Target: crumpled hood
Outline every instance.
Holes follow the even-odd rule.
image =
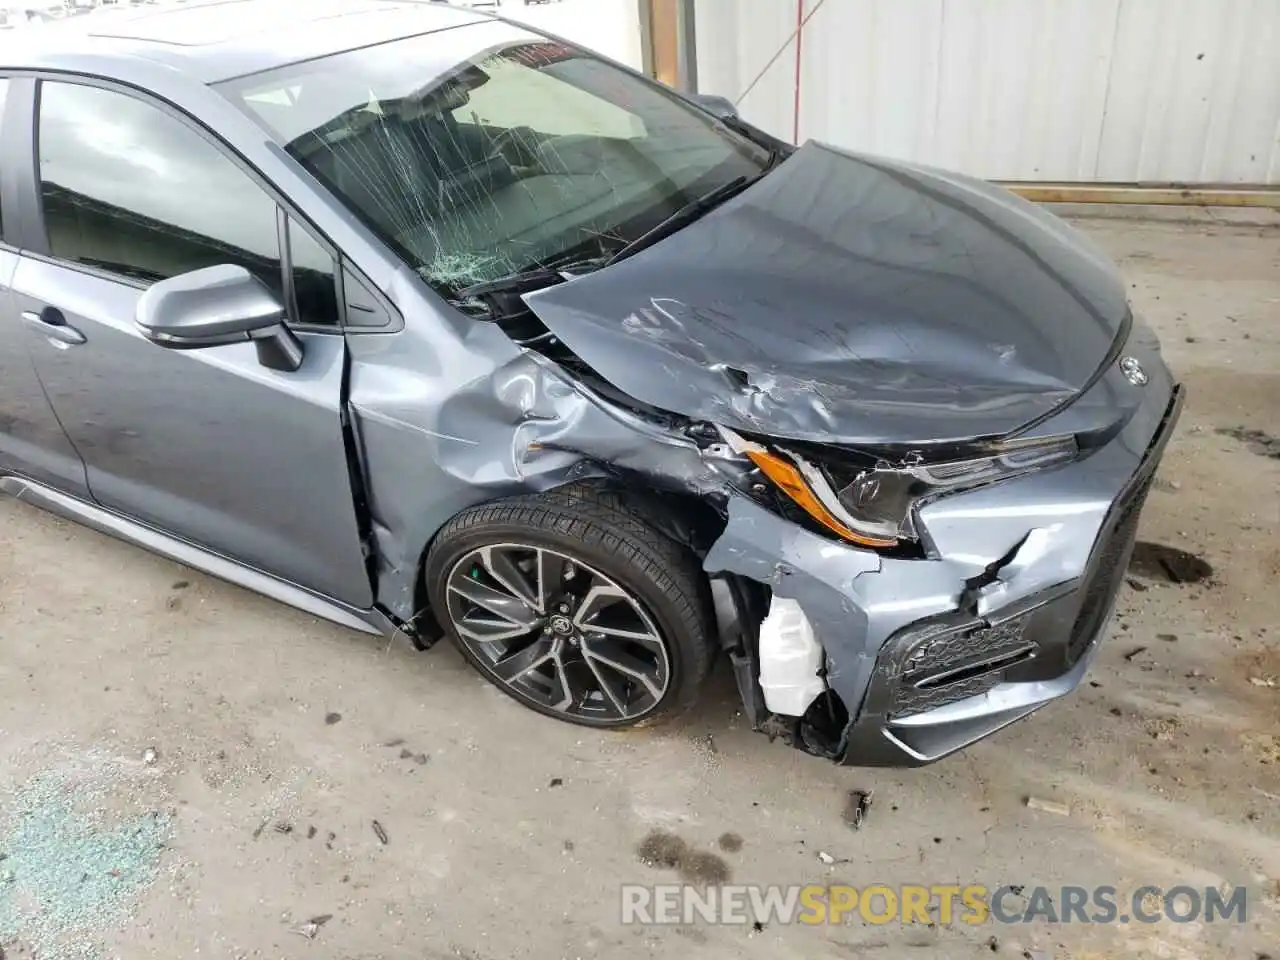
[[[672,236],[613,266],[525,297],[532,311],[572,350],[618,389],[647,404],[744,431],[791,439],[848,443],[925,443],[1005,435],[1078,396],[1107,356],[1128,315],[1124,285],[1107,257],[1074,230],[1037,207],[980,180],[808,143],[742,194]]]

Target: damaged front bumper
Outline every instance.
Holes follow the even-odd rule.
[[[789,737],[800,748],[850,764],[908,766],[933,762],[995,732],[1073,690],[1084,676],[1108,625],[1136,537],[1139,516],[1159,462],[1180,413],[1183,397],[1156,353],[1144,358],[1154,375],[1141,393],[1110,375],[1093,388],[1112,399],[1125,390],[1130,401],[1123,424],[1107,442],[1076,463],[1037,475],[941,499],[919,510],[919,523],[928,547],[928,559],[893,558],[832,541],[791,524],[741,496],[730,500],[728,526],[704,559],[707,572],[752,580],[799,604],[825,654],[826,695],[814,701],[802,719],[769,713],[757,682],[759,649],[749,641],[735,659],[739,683],[757,728]]]

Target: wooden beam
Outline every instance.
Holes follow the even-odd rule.
[[[1040,203],[1078,203],[1197,206],[1254,207],[1280,209],[1280,189],[1261,187],[1249,188],[1169,185],[1165,186],[1145,186],[1129,184],[1047,184],[1010,181],[997,181],[999,185],[1029,200]]]
[[[680,10],[677,0],[643,0],[647,15],[649,55],[646,69],[649,74],[661,82],[678,89],[681,84],[681,68],[679,42],[679,20]]]

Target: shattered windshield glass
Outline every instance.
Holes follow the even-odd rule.
[[[294,156],[438,290],[450,297],[465,287],[549,264],[602,261],[697,198],[739,178],[757,176],[768,164],[768,152],[679,98],[581,50],[497,21],[393,41],[223,83],[221,91],[266,126]]]

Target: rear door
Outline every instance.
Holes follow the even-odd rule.
[[[83,463],[56,418],[39,381],[27,349],[27,337],[22,328],[27,322],[12,292],[11,283],[20,259],[14,241],[20,231],[24,166],[14,161],[26,139],[21,129],[30,122],[33,84],[31,80],[0,78],[0,475],[20,475],[85,499],[89,498]]]
[[[100,505],[351,606],[368,608],[373,598],[357,518],[342,425],[345,356],[332,251],[287,213],[263,183],[219,140],[192,119],[132,91],[70,80],[43,80],[38,91],[38,166],[32,188],[39,198],[36,234],[20,258],[12,283],[17,309],[39,319],[26,327],[32,357],[54,410],[86,464],[89,489]],[[180,351],[151,344],[133,323],[136,303],[148,284],[195,269],[225,263],[243,266],[263,280],[290,306],[291,324],[304,346],[303,366],[293,373],[267,369],[250,343]]]

